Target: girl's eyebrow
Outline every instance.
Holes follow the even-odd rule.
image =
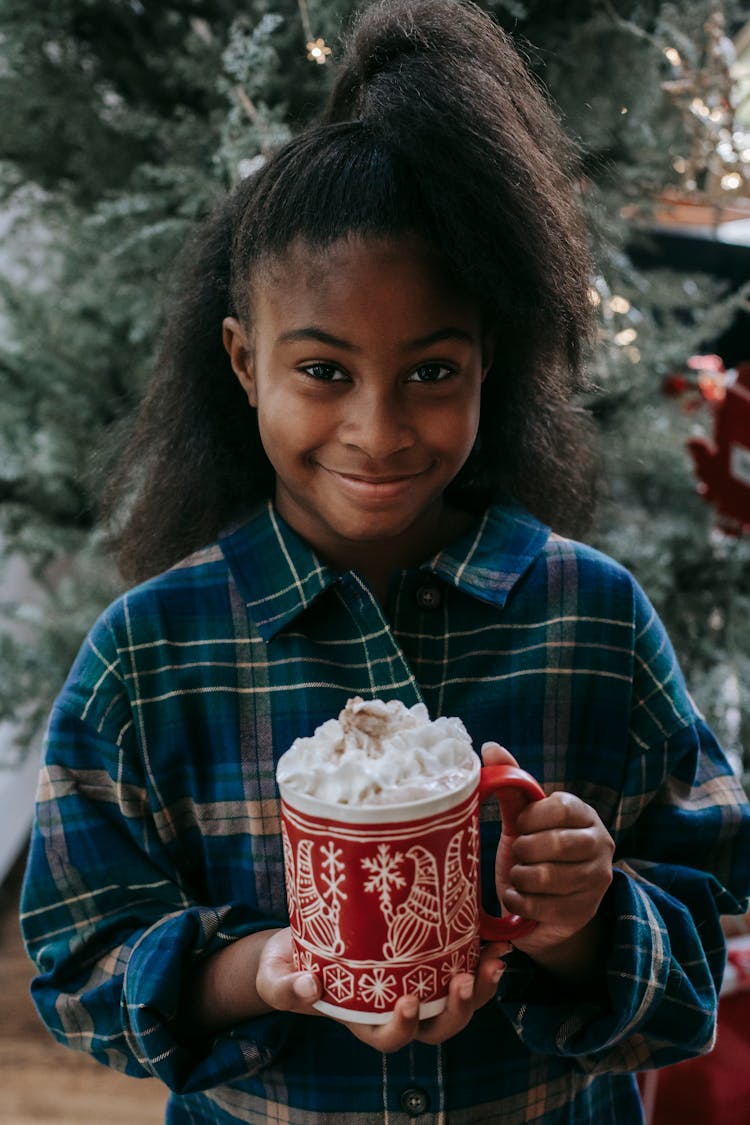
[[[288,330],[277,337],[276,343],[281,344],[311,340],[353,353],[360,352],[361,348],[351,342],[338,337],[316,326],[308,326],[303,328]],[[448,326],[439,329],[422,337],[417,338],[404,344],[401,351],[409,351],[424,348],[443,341],[455,340],[475,344],[476,338],[471,332],[457,327]]]
[[[418,349],[430,346],[437,343],[449,340],[456,340],[472,344],[476,342],[476,336],[467,330],[455,327],[449,326],[437,330],[423,337],[418,338],[403,346],[403,350],[409,350]]]
[[[361,351],[358,347],[350,342],[335,336],[315,326],[310,326],[284,332],[277,337],[276,343],[281,344],[293,342],[302,342],[306,340],[313,340],[337,348],[352,352]]]

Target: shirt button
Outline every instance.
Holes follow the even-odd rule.
[[[426,1112],[429,1106],[429,1097],[426,1091],[418,1087],[406,1088],[401,1095],[400,1100],[401,1107],[410,1117],[416,1117]]]
[[[416,591],[415,597],[417,604],[420,608],[425,610],[436,609],[440,606],[442,599],[440,589],[434,585],[422,585]]]

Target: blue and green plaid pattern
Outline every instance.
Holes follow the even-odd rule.
[[[663,627],[630,574],[595,551],[556,536],[523,511],[492,507],[465,536],[418,569],[396,575],[384,610],[358,576],[325,567],[268,505],[224,539],[122,597],[103,615],[84,644],[51,717],[22,906],[23,933],[39,971],[32,992],[43,1019],[57,1039],[133,1076],[158,1075],[172,1090],[167,1121],[356,1125],[402,1125],[411,1119],[401,1099],[416,1088],[423,1125],[637,1122],[641,1116],[632,1070],[668,1064],[711,1047],[724,950],[718,914],[742,909],[750,878],[750,818],[738,782],[689,698]],[[617,843],[615,880],[603,906],[612,933],[610,957],[584,999],[562,993],[517,950],[512,953],[497,995],[462,1033],[439,1048],[418,1044],[383,1057],[331,1020],[274,1012],[207,1041],[188,1041],[177,1015],[183,977],[197,959],[254,930],[285,924],[286,912],[275,762],[296,736],[309,734],[355,695],[426,703],[432,715],[459,715],[478,746],[490,738],[505,744],[548,791],[568,789],[594,805]],[[499,823],[490,814],[482,825],[487,902]]]

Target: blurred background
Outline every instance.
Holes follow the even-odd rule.
[[[355,6],[350,0],[100,0],[8,0],[0,6],[0,234],[0,908],[0,987],[15,986],[27,970],[10,916],[14,913],[45,715],[89,626],[122,587],[97,530],[97,496],[150,370],[174,258],[193,222],[280,142],[317,114],[335,73],[340,28]],[[598,268],[590,284],[600,335],[591,362],[593,389],[585,402],[600,430],[607,482],[592,541],[633,570],[667,624],[692,691],[746,781],[750,758],[750,8],[749,0],[484,0],[545,84],[581,154],[581,190],[590,221]],[[29,1117],[15,1102],[8,1121],[102,1121],[78,1106],[68,1118],[55,1098]],[[0,1067],[17,1044],[10,1032],[0,1043]]]

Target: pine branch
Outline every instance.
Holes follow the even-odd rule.
[[[32,493],[27,482],[22,480],[0,478],[0,516],[8,516],[2,508],[19,509],[26,513],[32,512],[43,521],[48,522],[58,528],[82,531],[89,531],[94,525],[93,513],[90,499],[79,482],[69,479],[60,483],[59,491],[68,493],[63,504],[60,496],[54,496],[44,490]],[[14,512],[13,523],[18,518]]]
[[[602,0],[604,10],[609,14],[615,26],[634,37],[644,40],[659,51],[663,51],[663,46],[655,36],[633,21],[621,15],[616,9],[610,0]]]

